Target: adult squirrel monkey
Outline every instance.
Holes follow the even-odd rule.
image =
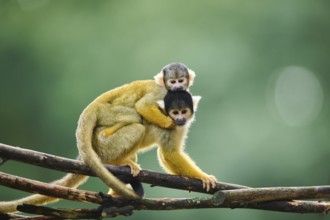
[[[157,104],[157,100],[163,100],[167,91],[174,91],[187,90],[190,85],[192,85],[195,74],[184,65],[179,63],[166,65],[160,73],[155,76],[155,80],[136,81],[106,92],[97,98],[85,108],[79,119],[76,133],[77,145],[81,159],[92,169],[94,173],[114,191],[125,198],[138,199],[138,195],[128,188],[104,167],[103,163],[115,165],[128,165],[131,169],[133,176],[137,175],[141,169],[137,163],[136,153],[139,148],[144,136],[146,132],[143,122],[145,121],[163,129],[171,129],[176,128],[173,120],[162,112]]]
[[[140,198],[136,194],[110,173],[102,164],[105,163],[122,165],[127,164],[132,168],[132,173],[136,174],[140,169],[136,164],[135,150],[138,149],[145,133],[145,128],[142,122],[147,122],[164,129],[171,129],[176,128],[173,120],[159,109],[156,102],[163,99],[166,94],[167,90],[185,90],[193,84],[195,73],[183,64],[175,63],[164,67],[161,72],[156,75],[153,80],[136,81],[109,91],[101,95],[88,105],[82,113],[79,119],[76,133],[77,143],[80,155],[80,159],[84,161],[105,183],[119,194],[128,198]],[[0,202],[0,213],[11,212],[16,211],[17,205],[26,204],[32,204],[39,205],[56,201],[59,199],[40,195],[33,195],[22,199],[6,202]],[[88,177],[75,174],[68,174],[60,180],[53,181],[54,184],[75,188],[87,180]],[[125,141],[125,146],[121,149],[123,154],[111,150],[107,143],[111,139],[115,141],[110,145],[119,147]]]
[[[163,129],[147,122],[147,128],[149,131],[145,138],[145,145],[148,145],[150,141],[155,143],[159,146],[158,151],[158,156],[160,163],[165,170],[169,173],[192,178],[200,179],[203,183],[203,187],[208,191],[216,186],[216,178],[212,175],[208,175],[201,170],[184,151],[185,140],[190,126],[194,119],[194,113],[197,109],[197,106],[201,98],[200,96],[194,96],[192,97],[190,93],[186,91],[179,91],[175,92],[170,91],[169,90],[163,101],[158,101],[158,103],[175,122],[176,128],[172,130]]]
[[[184,151],[185,140],[190,126],[194,119],[194,113],[201,98],[200,96],[192,96],[188,91],[173,91],[169,90],[163,100],[157,101],[159,107],[163,110],[165,114],[169,115],[176,124],[175,129],[168,129],[162,128],[147,121],[143,121],[143,127],[141,126],[141,132],[132,130],[125,130],[117,136],[104,137],[101,133],[95,136],[97,145],[104,149],[107,147],[118,154],[115,156],[119,158],[123,157],[124,162],[132,158],[131,163],[135,163],[136,155],[139,151],[158,145],[158,158],[162,167],[169,173],[192,178],[201,179],[203,186],[208,192],[211,187],[214,188],[216,184],[216,178],[203,172]],[[138,139],[139,144],[133,145],[127,140]],[[140,170],[137,164],[135,164],[136,170],[135,176]],[[130,152],[130,158],[126,158],[127,152]],[[121,197],[116,193],[112,193],[112,194]],[[119,160],[117,164],[121,164]],[[124,136],[126,132],[128,135]]]

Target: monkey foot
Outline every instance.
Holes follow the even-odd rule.
[[[110,136],[118,130],[118,126],[114,126],[110,127],[104,130],[103,132],[103,136],[104,138],[108,138]]]
[[[217,182],[216,178],[212,175],[207,175],[206,173],[206,175],[200,178],[203,184],[203,188],[206,189],[207,193],[211,188],[215,188],[216,186],[216,180]]]
[[[127,165],[129,166],[131,170],[131,175],[132,173],[133,177],[135,177],[140,173],[141,169],[141,168],[138,164],[134,163],[131,163]]]

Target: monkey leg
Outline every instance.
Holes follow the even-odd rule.
[[[140,115],[137,112],[134,107],[118,106],[107,103],[105,104],[100,104],[98,107],[98,125],[102,125],[111,127],[115,125],[115,130],[119,130],[121,127],[135,123],[142,123],[142,119]],[[115,131],[111,132],[114,133]],[[110,136],[111,134],[107,135]]]
[[[130,167],[132,176],[135,177],[138,175],[141,170],[141,168],[137,162],[137,154],[125,159],[113,162],[110,164],[124,166],[126,165]],[[131,181],[133,182],[127,182],[130,184],[126,184],[127,187],[133,189],[136,193],[142,197],[143,197],[144,193],[143,188],[140,182],[136,180]],[[121,198],[121,195],[120,195],[113,190],[111,189],[109,189],[109,192],[107,193],[116,198]]]
[[[93,141],[93,147],[96,152],[99,156],[103,162],[107,162],[111,164],[115,163],[117,161],[128,159],[134,155],[138,151],[139,146],[143,139],[145,134],[145,128],[142,124],[134,123],[125,126],[119,129],[115,132],[109,136],[104,135],[105,131],[110,127],[101,127],[97,128],[94,132]]]
[[[104,138],[108,138],[109,137],[117,131],[127,125],[130,125],[136,123],[142,123],[142,119],[135,109],[135,108],[123,106],[118,106],[107,103],[105,104],[99,105],[98,109],[99,115],[98,124],[100,125],[104,125],[103,134]]]
[[[128,158],[124,158],[124,159],[112,162],[111,164],[116,165],[125,166],[129,166],[131,170],[131,174],[135,177],[138,175],[141,170],[141,168],[139,164],[137,164],[137,154],[134,154]]]
[[[133,176],[137,176],[141,169],[137,163],[137,158],[136,153],[138,149],[140,144],[144,138],[145,132],[145,128],[142,124],[134,123],[133,124],[127,125],[119,129],[109,136],[104,134],[112,127],[101,127],[96,129],[94,133],[93,142],[93,147],[96,152],[100,157],[103,162],[108,163],[114,165],[127,165],[131,168],[131,172]],[[116,198],[120,195],[114,191],[110,189],[109,193]]]

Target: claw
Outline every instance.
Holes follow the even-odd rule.
[[[211,180],[211,184],[212,188],[215,188],[216,186],[217,179],[212,175],[209,175],[209,176]]]
[[[203,186],[204,190],[206,188],[207,189],[207,185],[206,181],[208,181],[206,179],[202,179]],[[208,191],[209,190],[207,190],[207,191]]]
[[[206,175],[202,177],[201,178],[203,184],[203,188],[206,189],[207,192],[209,192],[211,188],[215,188],[216,186],[216,178],[214,176],[210,175]]]

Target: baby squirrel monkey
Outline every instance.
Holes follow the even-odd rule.
[[[126,165],[130,167],[133,176],[137,176],[141,169],[137,162],[137,152],[157,144],[160,148],[158,155],[163,158],[162,163],[170,172],[180,175],[200,179],[207,190],[211,187],[215,186],[215,178],[202,172],[182,150],[189,125],[186,129],[177,129],[177,125],[173,126],[173,121],[170,117],[163,114],[155,103],[159,100],[163,100],[166,94],[166,89],[161,90],[157,88],[157,93],[152,93],[152,89],[148,88],[149,94],[143,96],[143,99],[147,97],[149,105],[144,104],[142,108],[139,103],[141,100],[136,101],[135,108],[128,108],[127,101],[123,107],[123,101],[114,107],[121,109],[121,113],[115,113],[113,105],[107,108],[98,103],[99,109],[102,109],[101,118],[97,118],[97,126],[93,127],[93,132],[85,133],[92,128],[85,128],[84,122],[85,117],[83,113],[77,129],[77,134],[78,148],[85,163],[89,165],[96,174],[100,178],[115,192],[123,197],[136,199],[134,192],[130,190],[116,178],[104,168],[103,164],[98,159],[104,163],[108,163],[114,165]],[[181,64],[172,64],[165,67],[162,72],[163,82],[168,91],[169,98],[171,96],[171,91],[184,91],[191,85],[194,74]],[[161,121],[155,112],[170,119],[169,126],[163,126],[153,120]],[[129,123],[123,120],[119,123],[120,114],[125,119],[126,116],[130,116]],[[136,93],[129,93],[135,101],[136,97]],[[92,139],[92,148],[88,140]],[[126,94],[126,91],[121,91],[120,94]],[[87,122],[87,127],[92,123]],[[171,140],[167,144],[165,140]],[[112,100],[111,104],[115,103]],[[110,121],[115,119],[116,121]]]
[[[163,99],[166,94],[167,90],[175,90],[186,89],[193,84],[195,73],[189,69],[184,64],[174,63],[164,67],[160,73],[155,76],[155,80],[136,81],[109,91],[101,95],[88,105],[79,118],[76,136],[80,157],[107,185],[115,190],[119,194],[129,198],[138,198],[140,197],[130,190],[104,167],[102,163],[107,163],[117,165],[129,165],[132,169],[133,174],[140,169],[137,164],[136,170],[136,152],[140,145],[146,132],[144,125],[140,123],[144,121],[164,129],[171,129],[176,128],[173,120],[159,109],[156,102]],[[21,199],[8,202],[0,202],[0,213],[16,211],[17,205],[24,204],[22,203],[39,205],[56,201],[59,199],[40,195],[33,195]],[[55,184],[75,188],[87,180],[87,176],[78,175],[69,173],[61,179],[53,182]],[[110,149],[109,141],[114,141],[110,145],[120,148],[121,143],[123,147],[120,152]],[[112,131],[108,131],[114,126],[118,127]]]

